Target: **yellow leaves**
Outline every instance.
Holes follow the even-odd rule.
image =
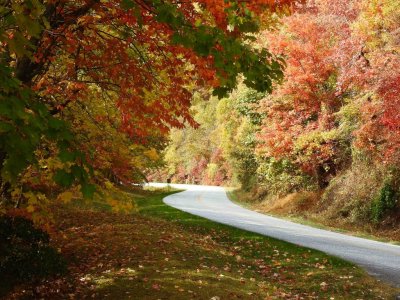
[[[12,190],[11,195],[12,199],[16,199],[20,197],[22,193],[22,192],[21,188],[16,188]]]
[[[111,210],[116,212],[131,213],[135,211],[135,206],[133,202],[132,195],[128,193],[123,192],[118,188],[113,185],[110,181],[105,181],[104,187],[97,187],[98,193],[96,193],[93,200],[96,206],[101,206],[107,210]]]
[[[216,175],[218,171],[219,166],[215,163],[210,163],[206,165],[208,166],[207,167],[206,171],[209,178],[213,180]]]
[[[12,200],[11,205],[0,205],[0,214],[17,214],[29,218],[33,221],[35,225],[39,225],[43,227],[43,228],[47,228],[52,221],[52,216],[49,210],[49,199],[43,194],[39,192],[35,191],[29,191],[25,192],[19,187],[13,187],[11,192],[11,196]]]
[[[131,159],[130,160],[131,164],[136,168],[140,170],[142,170],[148,167],[158,163],[160,160],[160,154],[157,149],[153,148],[147,148],[141,145],[136,145],[134,144],[129,147],[131,153],[130,154]]]
[[[23,196],[27,199],[28,207],[31,206],[39,204],[39,200],[42,196],[43,197],[45,196],[41,194],[35,194],[35,193],[30,191],[30,192],[23,193]]]
[[[26,207],[27,212],[32,213],[36,210],[34,206],[32,205],[28,205],[27,209]]]
[[[113,189],[114,187],[114,186],[110,181],[106,180],[105,183],[106,190],[107,189]]]
[[[73,199],[74,195],[75,194],[70,191],[65,191],[67,192],[64,192],[58,196],[58,199],[62,201],[64,203],[68,203]]]
[[[80,19],[77,20],[77,24],[81,26],[86,26],[92,23],[96,23],[97,21],[101,19],[101,16],[97,14],[93,15],[84,15],[78,18]]]
[[[370,48],[370,52],[379,48],[389,51],[394,50],[395,47],[399,52],[398,44],[396,41],[396,35],[395,33],[398,27],[398,21],[400,14],[399,6],[397,1],[391,1],[373,0],[371,1],[365,1],[362,11],[357,21],[352,26],[356,34],[358,34],[362,37],[366,38],[366,45]]]
[[[115,208],[118,206],[119,202],[112,198],[108,198],[107,200],[106,198],[107,203],[111,205],[114,209]]]
[[[58,195],[57,200],[60,201],[65,204],[69,203],[73,200],[79,199],[83,197],[82,196],[80,189],[80,185],[76,186],[75,186],[63,192]]]
[[[160,159],[160,155],[159,154],[155,148],[151,148],[151,149],[144,151],[144,155],[145,155],[152,161],[156,161]]]
[[[298,152],[296,153],[301,153],[300,159],[307,159],[312,156],[318,153],[319,156],[324,157],[327,155],[333,155],[332,151],[329,146],[331,142],[336,140],[340,138],[340,129],[333,129],[328,131],[321,131],[317,130],[309,132],[299,135],[297,139],[294,143],[294,149]]]
[[[64,168],[65,164],[61,162],[58,158],[51,158],[53,159],[49,159],[41,161],[42,165],[41,164],[41,168],[48,168],[52,170],[60,169]]]
[[[23,203],[25,203],[23,207],[27,213],[31,214],[32,221],[36,224],[47,225],[50,221],[50,217],[46,208],[49,202],[49,200],[44,194],[36,192],[30,191],[20,194],[24,199]]]
[[[133,211],[135,207],[134,206],[132,201],[126,201],[126,199],[120,199],[116,200],[115,198],[109,198],[105,200],[107,201],[107,203],[111,206],[112,210],[116,212],[122,212],[129,213]]]

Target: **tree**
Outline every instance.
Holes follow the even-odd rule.
[[[349,90],[339,86],[337,77],[340,72],[336,49],[350,28],[348,24],[356,13],[351,8],[354,3],[320,1],[314,6],[306,7],[299,12],[285,18],[281,29],[275,34],[266,33],[264,37],[274,53],[284,53],[286,59],[285,80],[281,86],[277,87],[271,96],[267,96],[261,105],[261,111],[266,114],[259,137],[262,143],[259,147],[264,156],[271,157],[278,160],[285,159],[290,161],[315,178],[320,188],[326,187],[332,177],[341,169],[348,159],[349,139],[349,132],[344,132],[339,129],[340,119],[339,112],[345,104]]]
[[[377,162],[392,165],[398,164],[398,160],[400,148],[400,125],[399,112],[400,72],[398,68],[400,61],[398,31],[398,23],[400,19],[399,5],[392,1],[363,1],[360,14],[354,23],[352,35],[346,39],[343,45],[346,55],[342,65],[343,69],[341,79],[342,85],[348,85],[359,91],[359,96],[362,100],[362,125],[355,134],[357,146],[374,156]]]
[[[169,174],[176,182],[193,182],[216,185],[231,184],[240,185],[244,188],[250,188],[255,181],[257,166],[254,152],[255,144],[255,134],[262,116],[256,112],[257,101],[265,95],[248,88],[244,84],[240,84],[227,98],[219,99],[211,96],[207,93],[196,93],[196,101],[192,107],[195,121],[199,124],[199,128],[186,128],[173,130],[170,135],[171,139],[164,156]],[[203,100],[208,97],[207,101]]]

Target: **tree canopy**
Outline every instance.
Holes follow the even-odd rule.
[[[2,203],[18,207],[31,189],[46,195],[47,190],[59,191],[63,187],[78,185],[85,196],[92,196],[95,185],[107,181],[118,183],[130,183],[144,181],[144,171],[159,162],[158,151],[165,146],[165,137],[171,127],[182,127],[186,124],[197,125],[190,113],[192,94],[201,87],[212,87],[214,95],[223,96],[234,88],[240,75],[246,85],[260,91],[271,91],[273,82],[282,78],[283,59],[270,53],[264,48],[255,48],[251,43],[260,27],[260,17],[293,5],[294,1],[288,0],[277,1],[261,0],[248,2],[244,1],[202,0],[198,1],[124,0],[106,0],[48,1],[31,0],[27,1],[4,1],[0,9],[0,86],[0,155]],[[39,202],[36,198],[30,203],[23,201],[31,210]]]

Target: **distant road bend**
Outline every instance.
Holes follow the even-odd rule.
[[[366,269],[368,273],[379,279],[400,287],[400,246],[375,241],[319,229],[264,215],[241,207],[231,202],[227,197],[225,190],[221,187],[171,184],[172,187],[186,190],[182,192],[164,198],[165,203],[180,210],[218,222],[279,239],[295,244],[319,250],[355,263]],[[160,187],[167,186],[162,183],[150,183],[151,186]]]

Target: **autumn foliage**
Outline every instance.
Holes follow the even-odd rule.
[[[282,57],[285,61],[284,80],[274,84],[272,93],[255,96],[256,91],[240,86],[217,106],[212,99],[205,108],[193,106],[198,116],[211,116],[199,118],[199,122],[211,142],[207,151],[202,150],[204,143],[200,134],[198,146],[190,136],[197,133],[174,133],[166,157],[170,173],[177,168],[190,179],[191,165],[171,156],[178,142],[186,148],[175,153],[190,152],[195,159],[202,171],[201,182],[209,183],[208,174],[211,169],[223,170],[225,175],[222,181],[213,184],[240,184],[244,190],[253,191],[253,198],[270,199],[282,197],[289,193],[311,190],[322,196],[321,207],[312,208],[319,213],[329,207],[327,214],[335,218],[348,218],[349,222],[376,220],[375,207],[385,207],[384,191],[391,190],[390,197],[391,209],[384,212],[396,219],[400,194],[398,177],[399,171],[399,100],[400,74],[398,69],[399,61],[399,10],[395,1],[363,0],[345,1],[314,0],[296,8],[294,13],[282,17],[277,24],[260,33],[254,43],[261,47],[267,47],[274,55]],[[212,153],[218,149],[221,154],[219,161],[212,161]],[[211,114],[209,109],[215,109],[217,113]],[[384,217],[382,211],[376,214]],[[182,143],[182,135],[186,143]]]
[[[106,183],[127,184],[144,182],[148,170],[160,165],[160,150],[165,147],[167,135],[171,127],[196,126],[190,111],[193,92],[203,87],[211,88],[220,97],[235,88],[239,74],[248,86],[258,90],[271,90],[273,81],[282,78],[282,59],[270,54],[267,49],[255,48],[250,44],[260,27],[260,14],[267,15],[284,8],[287,12],[294,7],[294,0],[277,1],[262,0],[249,2],[217,0],[190,2],[126,0],[122,1],[100,1],[94,0],[50,1],[9,1],[1,6],[0,33],[1,87],[0,148],[2,211],[8,207],[29,208],[30,213],[40,210],[43,199],[61,192],[67,187],[86,196],[92,196],[96,185],[106,189]]]

